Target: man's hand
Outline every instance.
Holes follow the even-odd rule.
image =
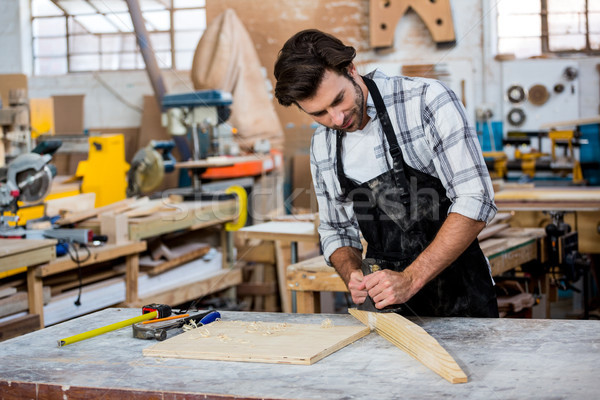
[[[352,296],[352,298],[355,304],[360,304],[364,302],[367,294],[363,281],[363,274],[361,269],[362,257],[361,251],[358,249],[350,247],[341,247],[332,253],[330,260],[336,270],[347,286]]]
[[[367,296],[367,291],[365,287],[363,274],[361,270],[354,270],[350,275],[350,279],[347,285],[349,290],[352,297],[353,302],[358,305],[363,303]]]
[[[372,298],[376,308],[381,309],[389,305],[404,303],[414,296],[420,289],[410,271],[406,270],[402,272],[397,272],[390,270],[381,270],[368,275],[363,278],[363,283],[370,297]]]

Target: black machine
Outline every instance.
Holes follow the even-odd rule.
[[[588,257],[578,252],[578,235],[576,231],[572,231],[571,226],[564,222],[564,217],[565,211],[548,211],[553,221],[545,227],[549,249],[548,253],[549,257],[546,267],[546,272],[550,273],[557,287],[562,290],[566,290],[570,289],[577,292],[583,292],[584,312],[584,319],[589,319],[589,273],[591,262]],[[577,281],[583,277],[583,291],[575,287],[572,284]]]

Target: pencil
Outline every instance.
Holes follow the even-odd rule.
[[[180,315],[176,315],[168,317],[158,319],[154,319],[141,322],[143,323],[141,324],[146,324],[163,321],[177,319],[187,317],[190,315],[188,314],[184,314]]]

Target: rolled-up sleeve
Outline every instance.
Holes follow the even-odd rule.
[[[359,227],[354,214],[352,203],[340,199],[339,187],[336,187],[336,178],[333,162],[325,150],[329,146],[320,146],[314,142],[316,137],[318,141],[319,130],[313,137],[310,158],[311,170],[315,192],[318,204],[320,223],[318,230],[323,254],[327,264],[331,265],[330,258],[331,254],[341,247],[354,247],[362,251]],[[319,133],[324,135],[325,131]]]
[[[425,126],[425,132],[434,155],[433,162],[438,175],[444,186],[448,197],[453,202],[448,212],[454,212],[475,220],[489,223],[498,211],[494,203],[494,194],[491,179],[481,151],[475,130],[468,121],[463,105],[452,91],[440,83],[428,86],[423,106],[423,119]]]

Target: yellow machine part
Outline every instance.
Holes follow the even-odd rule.
[[[129,169],[129,165],[125,160],[125,153],[124,138],[123,134],[110,134],[106,135],[94,136],[89,138],[89,150],[88,159],[79,163],[75,176],[83,178],[81,188],[82,193],[87,193],[92,192],[96,193],[96,198],[95,207],[101,207],[125,199],[127,184],[126,174]]]
[[[44,216],[45,208],[43,204],[32,206],[27,206],[22,202],[18,202],[18,209],[16,214],[19,218],[18,225],[25,225],[27,221],[40,218]],[[79,192],[81,191],[72,189],[67,191],[57,192],[55,193],[51,191],[49,195],[44,198],[44,201],[73,196],[81,193]],[[4,215],[11,216],[16,215],[13,213],[8,212]],[[9,226],[14,226],[17,225],[13,222],[9,222]]]
[[[557,141],[567,142],[568,150],[568,158],[573,164],[572,176],[573,183],[579,183],[583,181],[583,176],[581,166],[579,161],[575,159],[575,154],[573,146],[573,140],[575,136],[575,131],[571,130],[564,130],[560,131],[549,131],[548,136],[551,140],[552,159],[556,162],[556,147]]]
[[[31,138],[36,138],[41,135],[54,135],[55,131],[54,122],[54,104],[52,98],[33,98],[29,100],[30,107],[31,133]]]
[[[492,159],[494,164],[494,172],[497,178],[504,178],[507,174],[508,170],[507,165],[507,156],[505,152],[499,151],[493,152],[483,152],[484,158]]]
[[[226,193],[231,193],[235,194],[238,198],[238,211],[239,209],[237,220],[234,222],[230,222],[225,224],[225,229],[228,231],[236,231],[245,226],[247,219],[247,194],[246,190],[242,186],[235,185],[226,189]]]

